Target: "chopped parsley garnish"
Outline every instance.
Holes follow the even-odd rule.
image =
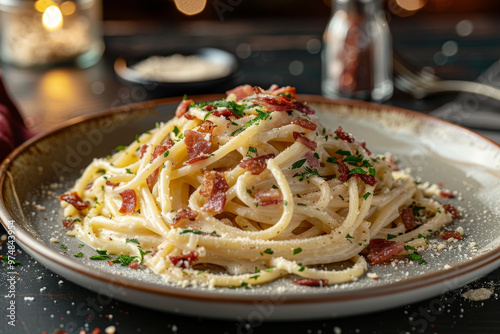
[[[131,263],[134,262],[138,262],[135,260],[139,257],[135,256],[132,256],[124,254],[122,254],[120,255],[111,262],[115,263],[119,263],[123,266],[127,266]]]
[[[273,183],[272,188],[275,189],[280,189],[275,185]]]
[[[354,237],[353,237],[349,234],[347,234],[345,238],[348,239],[354,239]]]
[[[424,206],[419,206],[415,204],[413,204],[409,206],[413,209],[413,213],[415,217],[421,216],[420,215],[420,210],[424,210],[427,208]]]
[[[298,254],[302,252],[302,248],[298,247],[299,248],[295,248],[293,251],[293,255],[294,255]]]
[[[368,192],[364,194],[363,197],[365,200],[372,194],[369,192]]]
[[[107,250],[96,250],[96,251],[99,255],[94,256],[90,256],[89,259],[94,260],[107,260],[111,259],[110,255],[107,254]]]
[[[300,267],[298,271],[301,272],[303,272],[305,270],[305,266],[302,265],[302,263],[298,263],[296,264]]]
[[[176,137],[178,136],[180,131],[178,127],[176,126],[175,125],[173,131]]]
[[[408,259],[418,261],[418,264],[427,264],[427,262],[423,259],[421,255],[416,252],[414,252],[408,255]]]
[[[253,275],[255,276],[250,276],[249,279],[253,279],[257,280],[260,276],[261,275]]]
[[[82,252],[78,252],[80,253],[74,254],[74,256],[79,258],[82,257],[83,257],[83,253]]]
[[[307,204],[303,203],[297,203],[298,206],[307,206]]]
[[[387,234],[387,240],[392,240],[390,239],[396,238],[396,236],[391,234]]]
[[[123,145],[117,145],[119,146],[115,147],[115,150],[118,151],[122,151],[126,149],[128,147]]]
[[[140,143],[139,137],[136,133],[135,137],[135,141],[138,143]]]
[[[345,201],[342,195],[338,194],[340,195],[338,195],[341,200],[344,201]]]
[[[417,249],[415,247],[407,245],[405,245],[404,248],[406,250],[411,250],[415,251]]]
[[[336,158],[334,157],[328,157],[326,161],[332,163],[338,164],[338,162]]]
[[[64,245],[60,245],[60,248],[63,249],[68,249],[68,247]]]
[[[247,152],[246,156],[252,158],[254,157],[253,154],[257,153],[257,149],[254,147],[249,147]]]
[[[243,125],[243,127],[234,131],[235,132],[231,133],[231,136],[234,136],[242,132],[249,127],[258,122],[261,120],[265,120],[270,117],[270,113],[262,112],[263,111],[258,111],[258,114],[252,119]]]
[[[204,233],[203,232],[198,230],[187,229],[182,231],[181,230],[180,234],[184,234],[191,233],[200,235]]]
[[[247,188],[246,190],[248,194],[251,194],[253,192],[251,190]]]
[[[164,157],[168,157],[169,153],[168,149],[163,155]]]
[[[302,167],[307,160],[308,159],[302,159],[297,161],[292,164],[292,169],[294,169]]]
[[[155,122],[155,127],[158,128],[160,127],[160,123],[159,122]]]
[[[81,248],[85,246],[83,244],[79,244],[78,247],[79,248]]]
[[[335,152],[337,154],[349,156],[351,155],[350,151],[345,151],[340,149]]]
[[[284,206],[287,206],[288,205],[288,201],[284,201]]]
[[[272,249],[269,248],[265,250],[262,252],[270,255],[272,255],[274,253]]]
[[[133,174],[133,172],[128,168],[126,168],[127,175],[128,174]]]
[[[353,168],[349,173],[349,175],[356,174],[366,174],[367,172],[363,169],[359,167],[355,167],[357,168]]]

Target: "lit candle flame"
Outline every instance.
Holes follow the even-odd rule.
[[[46,28],[50,30],[54,30],[60,28],[62,25],[63,18],[60,9],[56,6],[49,6],[44,12],[42,19],[43,24]]]

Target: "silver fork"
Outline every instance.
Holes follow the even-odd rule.
[[[394,79],[396,87],[401,90],[410,94],[416,98],[420,99],[432,94],[443,92],[461,92],[477,94],[495,99],[500,101],[500,89],[494,87],[489,85],[476,82],[456,80],[444,80],[426,71],[417,70],[410,66],[398,56],[394,55],[393,59],[394,73]]]

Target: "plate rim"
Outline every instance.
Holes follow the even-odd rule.
[[[122,276],[117,277],[107,272],[84,270],[89,266],[71,260],[67,255],[62,255],[39,241],[19,223],[14,220],[14,235],[21,244],[40,256],[63,267],[68,270],[89,276],[103,283],[111,283],[141,293],[147,293],[160,294],[165,297],[184,298],[200,301],[208,301],[220,303],[229,303],[252,304],[256,299],[263,300],[271,300],[273,295],[258,294],[220,293],[216,290],[206,290],[185,288],[168,285],[158,285]],[[398,295],[415,289],[428,288],[444,282],[466,276],[482,268],[500,265],[500,246],[488,252],[477,256],[472,259],[448,269],[437,270],[433,272],[391,283],[352,290],[343,290],[328,291],[323,294],[285,294],[283,305],[291,305],[309,303],[330,303],[379,298],[386,295]],[[81,116],[68,120],[53,128],[39,134],[22,144],[9,154],[0,165],[0,191],[7,185],[9,168],[15,160],[33,145],[46,138],[57,134],[79,124],[112,116],[116,114],[123,114],[132,113],[137,110],[157,107],[180,102],[183,97],[172,97],[141,102],[117,107],[93,114]],[[484,136],[464,127],[421,113],[397,107],[354,100],[331,99],[318,95],[305,95],[298,95],[299,100],[312,103],[345,106],[351,108],[363,108],[373,112],[394,112],[455,128],[470,135],[477,137],[490,143],[500,152],[500,144]],[[0,219],[8,232],[12,230],[6,225],[12,218],[8,211],[2,194],[0,198]],[[188,96],[195,101],[214,100],[222,98],[225,94],[204,94]],[[450,290],[458,287],[450,287]],[[81,284],[70,279],[77,284]]]

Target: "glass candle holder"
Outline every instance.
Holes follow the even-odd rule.
[[[46,66],[61,64],[73,64],[79,67],[88,67],[94,65],[101,58],[104,48],[101,31],[102,4],[100,0],[0,0],[0,57],[2,61],[23,67]]]

